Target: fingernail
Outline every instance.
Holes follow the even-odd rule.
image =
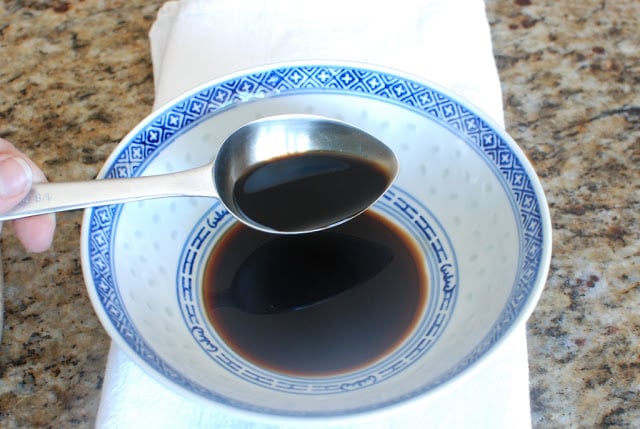
[[[28,164],[23,159],[16,157],[11,157],[0,161],[0,197],[6,198],[10,198],[23,192],[31,186],[32,176],[32,172]]]

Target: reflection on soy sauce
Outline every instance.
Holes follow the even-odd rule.
[[[336,232],[315,233],[308,236],[280,236],[269,241],[257,248],[238,266],[226,295],[214,297],[218,306],[231,305],[242,311],[258,314],[265,314],[300,310],[308,306],[314,305],[366,282],[383,270],[393,260],[393,251],[388,247],[362,238]]]
[[[351,370],[383,356],[393,349],[415,326],[426,300],[427,282],[422,258],[415,244],[404,232],[380,215],[370,211],[332,230],[299,236],[276,236],[257,231],[240,224],[231,228],[212,252],[206,268],[204,289],[205,307],[209,319],[226,343],[246,359],[280,372],[308,375],[320,375]]]

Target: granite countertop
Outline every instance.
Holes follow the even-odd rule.
[[[487,9],[503,88],[507,129],[531,159],[540,176],[550,204],[554,230],[554,252],[548,283],[528,326],[533,427],[634,427],[640,422],[640,89],[640,4],[626,0],[487,0]],[[41,165],[49,178],[55,181],[93,178],[117,142],[150,111],[153,100],[153,82],[147,34],[162,0],[112,1],[10,0],[0,3],[0,136],[13,142]],[[42,254],[26,254],[6,225],[1,244],[4,279],[5,322],[0,352],[0,427],[92,427],[97,412],[109,340],[96,318],[84,288],[79,251],[80,212],[58,214],[58,229],[52,249]]]

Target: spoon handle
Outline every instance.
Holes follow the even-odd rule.
[[[159,175],[117,179],[103,179],[86,181],[51,183],[35,183],[26,198],[10,211],[0,215],[0,222],[14,219],[48,213],[142,200],[167,197],[188,196],[217,197],[216,189],[212,173],[212,164],[176,173]]]

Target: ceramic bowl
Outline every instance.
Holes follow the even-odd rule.
[[[210,163],[224,138],[248,121],[276,114],[311,113],[342,120],[369,132],[394,150],[401,168],[395,183],[371,210],[401,230],[419,251],[429,289],[415,324],[391,349],[367,363],[347,370],[317,375],[274,370],[246,357],[220,335],[205,314],[202,284],[208,257],[235,222],[215,198],[170,198],[87,209],[82,228],[82,262],[89,294],[99,318],[115,343],[146,371],[169,388],[213,406],[255,417],[317,420],[368,415],[414,401],[426,400],[474,369],[529,317],[541,293],[549,267],[551,242],[548,207],[536,174],[518,145],[488,117],[458,97],[427,82],[375,67],[341,64],[304,64],[267,66],[213,81],[184,95],[150,115],[118,144],[99,175],[104,178],[128,177],[177,171]]]

